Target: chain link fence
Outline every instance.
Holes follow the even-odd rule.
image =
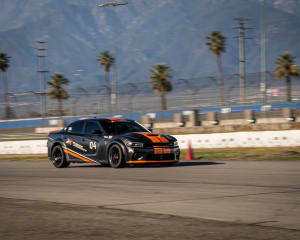
[[[153,91],[149,82],[135,83],[118,84],[116,87],[116,98],[112,98],[112,108],[109,107],[106,86],[99,86],[83,88],[66,88],[70,99],[63,101],[63,106],[65,115],[74,116],[85,115],[104,114],[111,113],[116,114],[129,112],[150,111],[159,111],[161,107],[160,102],[160,96]],[[171,81],[173,90],[167,94],[167,104],[169,110],[201,108],[210,107],[240,105],[239,75],[224,75],[225,89],[225,101],[223,105],[220,100],[220,90],[218,86],[218,78],[213,76],[200,78],[188,79],[177,79]],[[16,92],[8,94],[9,101],[9,105],[11,112],[11,118],[26,118],[39,117],[45,112],[47,116],[57,116],[57,101],[47,98],[46,106],[41,106],[41,95],[46,93],[36,92]],[[258,104],[272,102],[281,102],[286,100],[286,88],[284,79],[276,81],[271,73],[266,73],[266,81],[265,96],[262,92],[264,86],[261,86],[261,73],[254,73],[246,75],[246,94],[244,104]],[[292,94],[293,100],[300,100],[300,81],[293,79],[292,84]],[[3,93],[0,97],[0,116],[3,120],[5,109],[4,98]]]

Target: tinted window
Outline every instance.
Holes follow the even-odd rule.
[[[73,123],[68,127],[67,132],[76,133],[82,133],[84,122],[80,121],[81,122],[77,122]]]
[[[131,132],[150,132],[142,126],[133,121],[118,121],[114,122],[108,121],[104,121],[100,123],[107,134],[121,134]]]
[[[95,122],[87,122],[85,129],[85,133],[88,134],[92,134],[94,130],[98,130],[101,131],[99,124]]]

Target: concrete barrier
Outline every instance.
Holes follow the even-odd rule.
[[[42,154],[47,153],[47,145],[46,147],[47,140],[29,140],[27,141],[14,141],[0,142],[0,154]]]
[[[215,125],[219,124],[218,116],[216,112],[208,112],[207,115],[207,120],[210,124],[211,125]]]
[[[188,116],[188,121],[186,122],[186,126],[189,127],[200,126],[199,115],[199,114],[198,110],[194,110],[190,111],[190,112]]]
[[[185,123],[183,114],[179,113],[175,114],[173,116],[173,121],[176,123],[177,127],[184,127]]]
[[[206,134],[196,134],[178,135],[174,135],[178,140],[179,145],[181,149],[187,149],[189,140],[191,141],[193,148],[225,148],[248,147],[277,147],[300,146],[300,130],[288,130],[284,131],[267,131],[245,132],[218,133]],[[16,141],[0,142],[0,154],[40,154],[47,153],[46,140],[31,140],[29,141]]]
[[[296,146],[300,146],[300,130],[288,130],[284,131],[264,131],[242,132],[221,133],[205,134],[196,134],[178,135],[174,135],[178,140],[179,145],[182,149],[186,149],[188,146],[188,142],[191,141],[193,148],[225,148],[248,147],[281,147]]]
[[[255,114],[253,110],[245,110],[244,113],[244,118],[247,124],[248,123],[255,123],[256,119],[255,121]]]
[[[141,122],[145,127],[151,129],[149,128],[153,128],[153,121],[150,115],[148,114],[144,115],[143,115],[141,119]]]
[[[37,127],[39,128],[35,128],[35,133],[43,133],[47,134],[52,131],[58,131],[62,129],[61,127]]]

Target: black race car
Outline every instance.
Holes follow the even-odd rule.
[[[172,165],[179,161],[180,153],[177,140],[173,137],[168,135],[162,135],[154,134],[138,123],[132,120],[117,118],[108,118],[106,119],[87,119],[75,121],[60,131],[50,133],[48,136],[47,148],[48,146],[48,157],[55,167],[60,168],[68,167],[71,162],[78,163],[100,163],[105,165],[109,165],[114,168],[119,168],[131,164],[159,163],[165,165]]]

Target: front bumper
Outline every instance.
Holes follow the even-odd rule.
[[[149,163],[171,163],[178,162],[180,157],[180,151],[179,147],[169,148],[157,147],[147,149],[137,148],[132,148],[128,147],[128,159],[126,163],[130,164]]]

